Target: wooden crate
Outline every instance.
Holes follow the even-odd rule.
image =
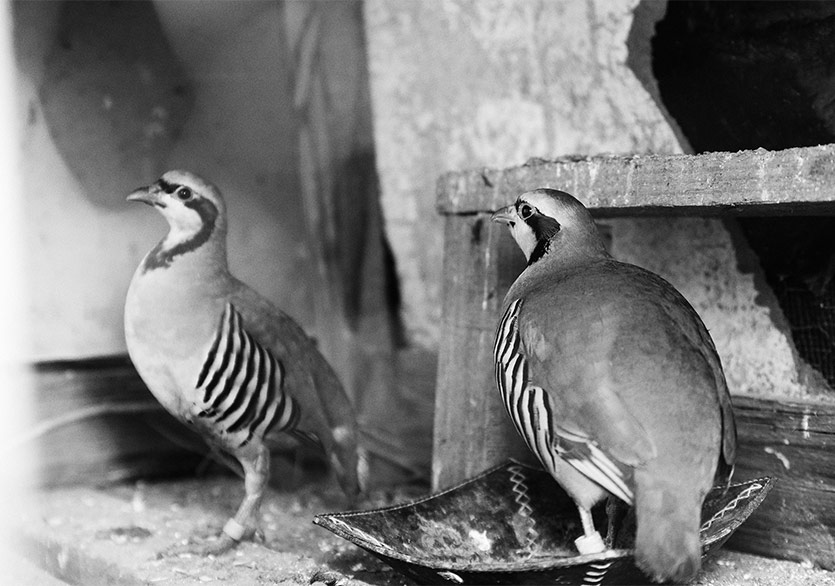
[[[191,473],[205,460],[206,447],[192,432],[163,410],[142,381],[127,356],[113,356],[94,359],[37,363],[32,369],[35,415],[35,423],[27,436],[17,440],[32,445],[37,455],[36,478],[39,484],[50,486],[74,484],[101,485],[128,479],[175,476]]]
[[[683,214],[699,215],[740,214],[835,214],[835,145],[772,151],[761,150],[688,156],[615,156],[534,161],[523,166],[500,170],[475,170],[446,174],[438,182],[438,208],[445,220],[443,315],[436,402],[433,459],[433,487],[439,489],[454,484],[510,457],[531,458],[509,422],[495,388],[492,349],[500,304],[509,286],[524,267],[524,260],[505,227],[489,222],[490,212],[509,203],[520,193],[538,187],[557,187],[580,198],[596,216]],[[777,477],[776,487],[759,510],[736,534],[731,544],[739,549],[785,559],[810,560],[826,568],[835,568],[835,406],[734,397],[740,444],[736,478],[770,475]]]

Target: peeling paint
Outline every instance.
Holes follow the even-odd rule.
[[[785,455],[771,447],[765,447],[764,450],[767,453],[776,457],[781,463],[786,470],[789,470],[791,466],[789,459]]]

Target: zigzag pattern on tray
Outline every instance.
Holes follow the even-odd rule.
[[[518,513],[528,520],[525,546],[532,551],[537,544],[540,535],[535,526],[536,522],[532,515],[533,511],[530,505],[531,500],[526,482],[526,478],[523,472],[524,469],[520,466],[512,466],[508,468],[510,474],[510,480],[514,494],[514,500],[519,506]]]
[[[745,489],[724,507],[713,515],[710,519],[703,524],[700,530],[702,533],[706,531],[716,522],[725,516],[729,512],[737,508],[740,501],[748,499],[752,494],[760,490],[764,487],[759,483],[755,483]]]
[[[337,518],[332,518],[328,519],[335,525],[339,525],[345,533],[355,535],[362,538],[367,542],[383,550],[394,552],[396,551],[389,545],[381,541],[375,536],[348,524]]]

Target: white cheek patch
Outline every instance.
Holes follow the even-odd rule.
[[[529,260],[537,244],[537,242],[533,231],[525,222],[520,219],[517,219],[511,229],[511,234],[523,252],[527,260]]]
[[[168,206],[166,215],[169,221],[170,229],[165,241],[166,246],[175,244],[186,241],[195,235],[203,227],[203,220],[196,211],[184,206]]]

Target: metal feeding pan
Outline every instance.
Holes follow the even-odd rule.
[[[577,555],[573,542],[582,533],[576,508],[570,498],[545,471],[513,461],[509,461],[448,490],[413,502],[375,510],[323,514],[315,517],[313,522],[377,556],[394,568],[420,584],[625,584],[648,583],[647,577],[635,566],[631,541],[634,530],[629,527],[631,515],[626,515],[619,527],[615,523],[615,548],[598,554]],[[772,485],[770,477],[731,485],[727,491],[715,487],[705,498],[702,515],[701,540],[704,558],[719,548],[764,499]],[[597,527],[605,530],[606,520],[601,517]]]

